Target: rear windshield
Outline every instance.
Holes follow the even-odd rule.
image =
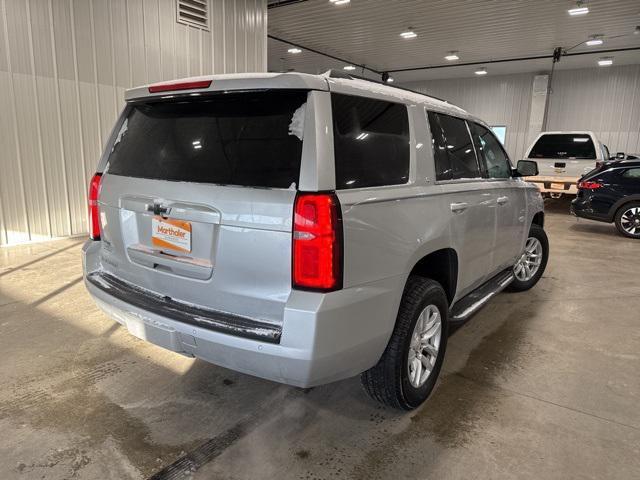
[[[164,180],[277,188],[288,188],[298,183],[300,170],[305,102],[307,97],[307,91],[275,90],[255,92],[222,93],[195,99],[133,105],[121,127],[108,161],[107,173],[117,175]]]
[[[596,151],[592,140],[590,136],[585,134],[546,134],[539,138],[529,154],[529,158],[562,158],[585,159],[596,159]]]

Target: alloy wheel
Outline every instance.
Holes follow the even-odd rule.
[[[420,314],[415,325],[410,344],[407,362],[407,370],[410,383],[413,387],[418,388],[423,386],[432,372],[436,362],[440,345],[442,326],[442,316],[439,310],[435,305],[431,304],[426,307]]]

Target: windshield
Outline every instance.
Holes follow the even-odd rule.
[[[222,93],[202,97],[133,105],[121,126],[107,164],[107,173],[125,176],[178,181],[278,188],[288,188],[298,183],[300,170],[305,102],[307,97],[307,91],[273,90],[254,92]]]
[[[546,134],[539,138],[529,154],[529,158],[557,158],[580,159],[596,159],[596,151],[592,140],[590,136],[586,134]]]

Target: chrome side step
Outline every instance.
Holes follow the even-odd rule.
[[[494,296],[506,288],[515,278],[511,268],[500,273],[455,303],[450,311],[450,321],[456,323],[465,321],[479,310]]]

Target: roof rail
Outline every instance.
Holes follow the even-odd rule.
[[[353,74],[346,73],[340,70],[331,69],[323,74],[325,77],[332,78],[337,78],[354,80],[355,79],[362,80],[394,88],[435,99],[446,103],[450,103],[447,100],[428,94],[407,88],[394,85],[382,81],[374,80],[361,76]]]

